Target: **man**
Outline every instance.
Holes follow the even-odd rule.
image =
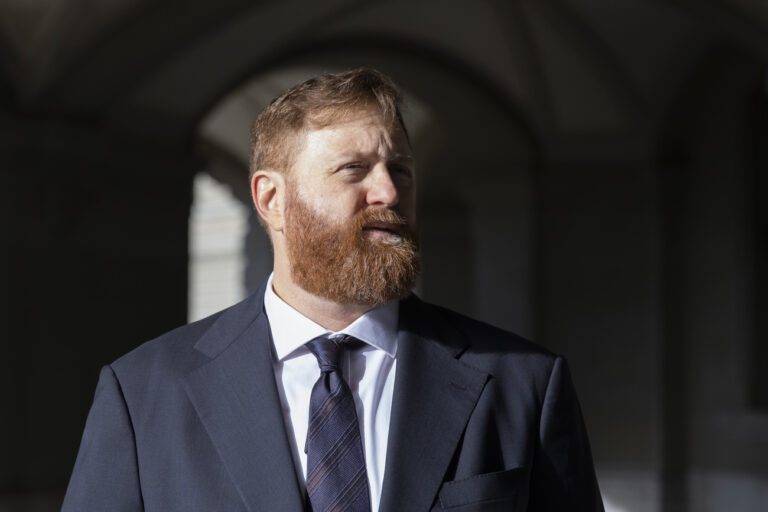
[[[63,508],[67,511],[283,511],[367,510],[376,511],[479,510],[602,511],[586,433],[564,360],[518,337],[421,301],[410,292],[419,269],[414,200],[414,160],[399,110],[399,92],[390,79],[375,70],[360,69],[311,79],[278,96],[255,121],[251,136],[251,185],[255,207],[274,247],[274,270],[266,284],[252,296],[225,311],[176,330],[142,346],[103,369]]]

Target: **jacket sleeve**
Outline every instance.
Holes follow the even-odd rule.
[[[533,465],[530,484],[529,511],[543,511],[602,512],[604,509],[595,474],[589,443],[580,408],[566,362],[562,357],[556,357],[550,376],[542,408],[537,449]]]
[[[93,403],[87,419],[78,454],[62,507],[62,512],[89,512],[94,511],[137,512],[144,511],[139,481],[135,436],[127,406],[118,381],[111,367],[105,366],[101,372]]]

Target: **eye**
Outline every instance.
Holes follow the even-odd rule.
[[[341,170],[356,170],[365,169],[368,167],[362,162],[348,162],[350,163],[343,164],[340,169]]]
[[[368,171],[368,165],[362,161],[353,161],[342,164],[338,167],[335,175],[346,182],[358,182],[365,178]]]
[[[413,172],[411,168],[405,165],[399,164],[390,164],[388,167],[390,172],[394,176],[398,176],[404,178],[412,178]]]

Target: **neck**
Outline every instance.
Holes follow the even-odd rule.
[[[273,290],[280,298],[303,315],[325,328],[337,332],[348,326],[372,308],[368,306],[353,304],[342,304],[317,296],[306,291],[295,283],[287,273],[279,272],[275,267],[272,283]]]

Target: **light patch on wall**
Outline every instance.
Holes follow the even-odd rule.
[[[189,268],[188,321],[194,321],[227,307],[242,299],[245,294],[243,275],[246,262],[244,246],[245,233],[248,227],[248,209],[232,195],[229,189],[212,178],[206,173],[198,173],[194,183],[194,197],[189,219]]]
[[[657,512],[661,510],[661,489],[659,480],[656,474],[650,470],[639,470],[608,468],[604,466],[597,468],[597,476],[604,504],[605,512]]]

